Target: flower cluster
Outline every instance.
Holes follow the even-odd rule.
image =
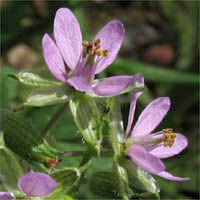
[[[90,43],[82,39],[82,35],[78,21],[70,10],[66,8],[60,8],[56,14],[54,24],[54,36],[56,43],[55,43],[48,34],[45,34],[42,41],[43,47],[43,52],[46,63],[53,76],[55,76],[60,81],[68,83],[78,91],[94,94],[100,96],[113,96],[119,94],[135,82],[139,82],[144,85],[143,79],[140,75],[130,76],[119,76],[106,78],[101,81],[94,81],[95,75],[101,72],[113,62],[121,46],[124,36],[125,31],[121,22],[116,20],[110,22],[103,27],[97,34],[92,42]],[[167,158],[175,155],[181,152],[188,144],[186,137],[179,133],[174,133],[172,129],[164,129],[158,132],[150,134],[162,120],[167,113],[170,107],[170,101],[168,97],[160,97],[149,104],[141,114],[130,134],[130,130],[132,126],[137,99],[144,92],[135,88],[131,103],[128,124],[125,136],[125,145],[126,143],[125,153],[136,165],[148,172],[173,181],[185,181],[190,179],[188,178],[184,178],[176,177],[165,171],[165,166],[161,159]]]
[[[125,32],[123,24],[120,21],[114,20],[105,25],[96,35],[91,43],[83,40],[80,26],[76,18],[70,10],[66,8],[60,8],[56,13],[54,24],[54,41],[47,33],[43,36],[42,43],[44,59],[52,75],[63,83],[58,85],[57,83],[45,80],[38,76],[32,76],[31,81],[27,84],[32,84],[36,89],[34,98],[28,100],[33,101],[33,105],[42,106],[69,102],[70,109],[81,134],[91,148],[84,154],[83,161],[80,168],[74,168],[56,169],[56,164],[61,154],[58,150],[50,147],[45,140],[41,137],[36,138],[33,134],[29,135],[28,128],[21,122],[16,125],[26,129],[21,137],[25,137],[28,131],[27,141],[23,140],[17,144],[25,143],[23,147],[32,146],[28,147],[24,155],[20,155],[21,150],[15,152],[24,159],[30,157],[28,161],[32,158],[41,158],[36,154],[43,150],[51,159],[47,160],[49,165],[41,168],[50,175],[44,173],[36,172],[29,173],[21,177],[18,182],[18,188],[28,199],[32,197],[43,197],[49,195],[57,186],[56,195],[60,192],[64,194],[62,199],[69,198],[65,196],[70,191],[76,191],[80,184],[81,176],[84,175],[92,156],[100,155],[103,144],[103,137],[112,129],[112,125],[116,125],[115,130],[115,139],[112,134],[107,137],[114,153],[113,160],[113,167],[118,176],[122,193],[121,197],[130,197],[128,182],[127,169],[120,166],[120,161],[125,160],[128,164],[132,160],[131,166],[144,170],[149,173],[174,181],[186,181],[190,178],[183,178],[174,176],[167,171],[162,159],[168,158],[178,154],[187,147],[188,143],[187,138],[180,133],[176,133],[170,128],[166,128],[158,132],[152,133],[166,115],[170,108],[170,99],[167,97],[160,97],[151,102],[142,112],[134,126],[133,125],[135,111],[138,98],[142,95],[144,87],[144,78],[138,74],[131,76],[117,76],[101,79],[95,79],[95,75],[101,72],[109,66],[115,60],[123,41]],[[110,110],[120,107],[112,97],[130,91],[131,89],[132,94],[127,127],[124,136],[122,131],[122,138],[117,138],[120,134],[116,124],[122,123],[113,119],[114,113],[108,109],[103,111],[102,107],[107,108],[109,100],[114,100]],[[68,95],[66,90],[62,90],[65,101],[62,101],[62,94],[59,100],[59,93],[63,86],[68,85],[74,95]],[[14,195],[8,192],[0,192],[0,199],[12,200]],[[43,164],[44,159],[36,159],[37,163],[37,167]],[[7,119],[8,125],[19,121],[14,119],[12,123]],[[57,120],[58,114],[56,113],[52,120]],[[120,153],[116,153],[114,145],[118,148]],[[24,80],[27,81],[30,73],[25,76]],[[121,109],[116,109],[115,115],[121,115],[117,112]],[[29,144],[35,139],[35,145]],[[47,129],[52,126],[47,123]],[[14,134],[10,134],[9,139],[13,137]],[[20,149],[21,145],[15,148]],[[16,145],[14,141],[10,143]],[[52,170],[56,173],[51,174]],[[58,181],[55,177],[59,176]],[[42,102],[46,100],[46,104]],[[21,130],[18,126],[17,130]],[[45,145],[41,142],[45,141]],[[57,184],[53,178],[59,183]]]

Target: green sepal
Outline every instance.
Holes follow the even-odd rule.
[[[108,98],[104,101],[103,106],[103,113],[101,114],[102,118],[101,116],[100,126],[102,129],[103,136],[108,136],[109,140],[110,143],[114,151],[115,155],[120,155],[121,153],[121,147],[123,142],[124,134],[123,123],[121,114],[120,105],[117,100],[116,98]]]
[[[5,145],[23,159],[36,166],[43,170],[47,169],[49,162],[48,164],[48,159],[55,159],[60,153],[60,152],[52,147],[44,140],[40,136],[37,130],[35,129],[23,120],[21,119],[12,112],[7,110],[1,110],[0,114],[1,124],[1,129],[2,129],[4,133],[4,137]]]
[[[23,105],[26,106],[33,106],[40,107],[44,106],[53,105],[61,103],[65,103],[65,102],[69,101],[69,100],[73,94],[73,90],[74,91],[70,86],[66,84],[63,84],[59,86],[46,87],[38,88],[33,89],[26,101]]]
[[[133,193],[130,187],[129,186],[129,181],[126,169],[117,162],[117,157],[114,157],[113,162],[113,169],[115,173],[117,176],[118,181],[119,185],[119,189],[120,195],[124,200],[126,199],[128,200],[133,194]]]
[[[46,156],[50,158],[55,158],[56,160],[57,156],[58,156],[62,154],[62,152],[60,150],[56,149],[49,145],[45,139],[43,139],[43,143],[38,145],[38,146],[33,147],[32,150],[33,152],[40,153],[44,156]]]
[[[100,128],[99,123],[100,125],[100,120],[98,110],[96,105],[95,100],[86,94],[80,94],[82,95],[78,95],[70,100],[69,102],[69,106],[75,122],[81,134],[86,142],[93,146],[93,147],[98,153],[99,155],[102,138],[100,131]]]
[[[120,160],[120,164],[127,170],[128,177],[129,179],[129,183],[133,191],[145,191],[152,193],[156,195],[160,192],[160,189],[154,178],[150,174],[139,167],[138,167],[130,160],[126,158],[123,158],[125,159]]]
[[[12,151],[5,146],[3,136],[3,132],[0,132],[0,157],[1,161],[0,166],[0,173],[3,179],[3,184],[9,192],[15,192],[17,189],[18,191],[18,180],[23,174],[21,167],[16,157]]]
[[[19,190],[17,191],[15,191],[13,195],[14,195],[15,199],[18,200],[18,199],[21,200],[25,200],[26,198],[26,194],[22,192]]]
[[[54,191],[43,199],[57,199],[66,197],[66,195],[74,188],[72,187],[76,187],[79,182],[81,175],[81,171],[77,168],[65,168],[58,170],[49,175],[56,181],[57,185],[57,187],[53,190]]]
[[[51,81],[43,78],[36,74],[28,72],[20,72],[17,74],[10,74],[9,76],[18,80],[22,85],[34,88],[42,87],[46,87],[59,86],[63,84],[62,82]]]

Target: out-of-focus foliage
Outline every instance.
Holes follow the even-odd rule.
[[[196,49],[197,48],[199,44],[196,43],[196,40],[198,37],[199,32],[198,27],[198,19],[199,5],[197,1],[182,1],[178,2],[178,1],[173,2],[175,1],[168,0],[170,1],[161,1],[161,5],[165,15],[169,18],[170,22],[170,24],[173,28],[177,29],[179,37],[178,42],[178,57],[176,65],[178,69],[183,70],[187,70],[190,66],[192,64],[193,60],[197,54]]]

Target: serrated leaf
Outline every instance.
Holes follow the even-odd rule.
[[[22,84],[25,86],[36,88],[39,87],[46,87],[59,86],[63,84],[62,82],[57,82],[48,80],[43,78],[36,74],[29,72],[20,72],[17,74],[11,74],[8,76],[15,78]]]

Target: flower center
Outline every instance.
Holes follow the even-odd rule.
[[[165,147],[172,147],[174,143],[174,141],[176,137],[176,135],[171,128],[166,128],[159,132],[143,136],[141,136],[130,138],[125,141],[125,148],[127,152],[131,146],[131,145],[135,144],[140,145],[144,147],[146,147],[150,149],[152,148],[152,149],[156,147],[157,146],[163,145]]]
[[[101,47],[100,43],[100,39],[96,39],[93,43],[89,43],[88,41],[83,41],[82,45],[83,43],[83,45],[86,49],[86,53],[90,55],[90,56],[94,56],[94,55],[106,57],[108,56],[108,50],[103,50],[99,47]]]
[[[176,134],[172,132],[174,131],[170,128],[165,129],[161,130],[163,131],[164,138],[163,139],[164,147],[172,147],[174,143],[174,139],[176,138]]]

